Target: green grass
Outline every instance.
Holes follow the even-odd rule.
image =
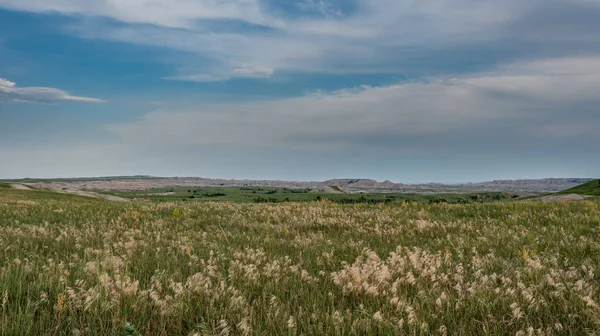
[[[589,182],[560,192],[559,194],[576,194],[594,196],[600,196],[600,179],[596,180],[594,180]]]
[[[346,205],[324,202],[264,204],[190,201],[120,203],[48,192],[0,189],[0,335],[423,335],[509,335],[533,333],[585,335],[600,334],[600,230],[600,201],[553,203],[498,202],[463,204],[362,204]]]
[[[156,201],[173,201],[177,200],[194,201],[227,201],[243,203],[257,203],[261,202],[274,203],[290,201],[295,202],[311,202],[319,199],[342,203],[396,203],[410,202],[427,203],[431,202],[462,203],[470,203],[505,200],[518,197],[517,195],[498,192],[467,193],[459,194],[455,193],[437,194],[378,193],[328,193],[312,192],[308,189],[273,188],[265,187],[190,187],[182,188],[155,189],[138,191],[110,191],[105,193],[126,198],[145,198]]]

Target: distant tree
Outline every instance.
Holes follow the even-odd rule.
[[[207,193],[203,194],[203,196],[208,197],[219,197],[226,196],[226,194],[224,193],[219,192],[217,193]]]
[[[275,198],[271,197],[267,198],[260,196],[253,199],[254,203],[279,203],[279,200]]]

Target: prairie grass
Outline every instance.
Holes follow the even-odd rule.
[[[600,265],[600,201],[544,204],[508,202],[460,205],[439,204],[367,205],[342,205],[326,202],[270,204],[250,204],[177,202],[159,203],[141,202],[124,204],[35,191],[1,190],[0,195],[0,335],[414,335],[576,335],[600,333],[600,280],[596,270]]]

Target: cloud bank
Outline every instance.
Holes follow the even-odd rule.
[[[599,161],[596,148],[600,140],[598,108],[600,101],[595,89],[600,85],[600,57],[573,57],[509,63],[478,74],[375,87],[367,86],[329,92],[316,92],[301,97],[272,99],[241,103],[223,102],[184,109],[170,108],[168,103],[132,122],[114,123],[108,127],[108,134],[97,141],[81,142],[69,137],[61,147],[48,142],[41,147],[24,151],[16,140],[0,152],[18,162],[27,162],[25,169],[4,172],[18,177],[27,174],[32,176],[103,175],[140,174],[250,178],[270,178],[315,180],[339,177],[366,177],[407,182],[422,181],[463,182],[501,178],[597,176]]]
[[[60,89],[44,87],[17,87],[15,83],[4,79],[0,78],[0,103],[5,103],[9,102],[18,103],[45,103],[68,102],[75,102],[98,103],[103,102],[102,100],[93,98],[74,96]]]
[[[600,2],[587,0],[507,0],[503,1],[439,0],[422,1],[406,0],[353,0],[345,1],[323,0],[276,1],[268,0],[181,0],[89,1],[67,0],[0,0],[0,7],[36,12],[57,12],[71,16],[77,20],[62,28],[80,37],[116,41],[167,48],[189,54],[172,60],[174,74],[168,78],[202,82],[227,80],[237,78],[268,78],[275,74],[295,72],[345,74],[377,73],[400,74],[408,72],[428,73],[443,70],[450,72],[458,66],[485,67],[508,60],[600,54],[600,36],[596,33],[600,28]]]
[[[263,147],[320,150],[385,149],[392,152],[401,153],[413,150],[446,148],[450,142],[457,146],[498,147],[500,141],[510,144],[515,142],[503,140],[508,134],[514,139],[537,143],[568,139],[600,139],[596,131],[600,126],[596,107],[600,105],[597,89],[600,85],[600,58],[561,58],[515,63],[497,67],[492,72],[453,78],[439,79],[427,82],[403,83],[380,87],[362,87],[326,93],[315,93],[301,97],[242,103],[222,103],[211,106],[183,111],[163,109],[150,113],[138,121],[110,126],[110,130],[128,143],[154,149],[160,147],[192,148],[196,146],[227,145],[242,147]],[[159,134],[162,136],[148,138],[147,134]]]

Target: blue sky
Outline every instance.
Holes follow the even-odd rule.
[[[387,179],[399,182],[461,182],[508,178],[593,177],[600,176],[600,89],[600,0],[479,0],[294,0],[286,1],[262,0],[0,0],[0,178],[89,176],[137,174],[269,179],[316,180],[340,177]]]

